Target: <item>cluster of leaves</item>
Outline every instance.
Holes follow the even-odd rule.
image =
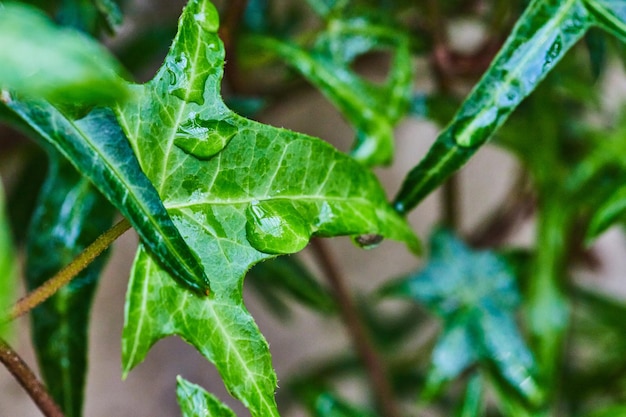
[[[287,10],[287,17],[269,1],[232,2],[228,14],[242,17],[219,36],[219,10],[208,0],[190,0],[179,19],[178,28],[162,66],[150,81],[139,85],[126,80],[133,69],[124,49],[118,51],[128,69],[94,39],[102,29],[114,33],[121,21],[120,6],[111,0],[46,2],[46,12],[19,3],[0,3],[0,118],[36,141],[19,151],[40,166],[42,148],[47,153],[47,172],[35,179],[26,163],[19,195],[9,196],[9,216],[0,213],[0,284],[0,312],[14,300],[14,243],[25,241],[27,287],[38,288],[112,225],[116,208],[138,232],[141,241],[130,275],[122,340],[122,366],[125,374],[144,359],[154,342],[178,334],[216,366],[228,391],[255,416],[278,416],[275,376],[267,343],[243,303],[242,290],[245,273],[271,305],[286,313],[279,291],[324,314],[338,314],[346,309],[295,257],[276,257],[301,251],[312,237],[352,236],[358,245],[369,247],[385,238],[401,241],[417,254],[421,246],[404,216],[466,162],[491,138],[516,156],[531,179],[537,204],[537,243],[527,251],[475,251],[446,229],[433,234],[428,260],[422,269],[385,285],[364,302],[359,313],[377,348],[385,354],[394,397],[421,395],[415,407],[428,407],[445,415],[477,416],[496,411],[505,416],[545,415],[565,407],[573,416],[623,414],[621,389],[600,393],[596,381],[624,382],[624,355],[600,355],[596,362],[568,360],[580,354],[574,347],[599,329],[621,349],[625,340],[617,334],[624,305],[578,287],[569,277],[569,265],[584,252],[583,245],[626,216],[624,119],[608,120],[610,129],[585,122],[592,110],[603,114],[594,83],[604,75],[610,53],[622,53],[615,40],[626,43],[626,7],[618,0],[537,0],[494,4],[487,12],[473,1],[451,0],[420,3],[406,1],[311,0]],[[89,308],[105,258],[100,257],[32,313],[33,337],[44,380],[66,415],[82,415]],[[302,79],[319,89],[354,128],[356,138],[351,152],[345,155],[320,139],[263,124],[238,115],[258,99],[269,103],[276,95],[238,91],[241,62],[259,71],[282,64],[298,72],[280,72],[278,84],[292,85]],[[449,110],[459,99],[449,84],[465,80],[448,67],[456,62],[441,30],[448,19],[468,16],[482,23],[501,49],[453,116]],[[394,126],[411,111],[437,123],[448,123],[421,162],[408,174],[392,205],[370,168],[391,163],[394,152]],[[368,416],[386,412],[382,404],[350,404],[333,390],[334,381],[363,367],[352,355],[333,359],[288,385],[314,416]],[[210,393],[180,378],[177,393],[184,416],[227,416],[235,414]],[[407,339],[429,323],[428,311],[441,318],[442,333],[425,348],[406,355]],[[415,57],[430,56],[438,82],[433,93],[413,92]],[[380,83],[359,73],[360,58],[390,56],[389,73]],[[380,301],[400,297],[417,304],[400,317],[386,317],[379,312]],[[225,48],[230,59],[232,97],[222,97]],[[154,41],[154,35],[129,40],[135,48]],[[311,25],[306,10],[315,12],[317,25]],[[600,341],[590,349],[605,349]]]

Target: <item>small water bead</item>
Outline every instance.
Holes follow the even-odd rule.
[[[174,144],[183,150],[199,159],[205,160],[210,158],[222,150],[228,143],[238,132],[238,127],[225,120],[202,120],[199,115],[194,114],[189,119],[179,126],[175,135]]]

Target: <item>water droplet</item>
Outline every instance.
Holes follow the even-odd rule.
[[[260,251],[273,254],[294,253],[303,249],[307,245],[312,232],[307,223],[290,201],[268,201],[252,201],[246,212],[247,221],[246,228],[247,239],[252,246]]]
[[[546,53],[544,60],[543,69],[545,71],[549,70],[559,58],[562,50],[562,41],[560,36],[555,39],[555,40]]]
[[[179,126],[175,135],[174,144],[186,152],[200,159],[208,159],[221,151],[238,131],[238,127],[224,120],[204,120],[197,114],[191,113],[189,118]]]

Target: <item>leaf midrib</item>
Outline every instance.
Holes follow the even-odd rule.
[[[548,37],[553,33],[555,27],[560,27],[562,22],[571,9],[580,0],[567,0],[565,4],[562,4],[560,10],[554,18],[548,21],[548,24],[540,29],[544,32],[543,37],[531,43],[529,51],[517,66],[505,76],[501,83],[499,83],[495,94],[491,95],[491,103],[498,102],[501,97],[506,94],[507,88],[515,79],[519,78],[522,71],[528,62],[535,58],[537,52],[544,44]],[[460,146],[465,147],[474,146],[472,139],[473,133],[477,130],[475,126],[477,120],[481,119],[486,112],[490,111],[494,104],[487,106],[483,106],[481,110],[473,116],[472,122],[459,134],[455,138],[455,142]],[[485,77],[470,94],[472,96],[485,86],[483,84]],[[538,9],[543,6],[538,0],[536,8]],[[500,55],[493,61],[499,63]],[[520,20],[520,26],[525,23]],[[492,70],[490,66],[488,73]],[[562,54],[566,53],[563,50]]]

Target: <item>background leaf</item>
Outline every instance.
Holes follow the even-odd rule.
[[[414,250],[419,244],[406,222],[393,211],[375,177],[356,162],[320,140],[253,122],[236,115],[225,106],[219,95],[224,55],[223,46],[217,35],[217,13],[210,2],[194,0],[187,5],[180,22],[178,34],[161,70],[150,83],[134,87],[138,100],[118,108],[118,115],[144,170],[162,196],[169,213],[189,245],[196,250],[213,285],[210,297],[200,298],[176,286],[142,248],[136,256],[127,298],[126,321],[123,336],[123,365],[126,372],[143,359],[151,346],[162,337],[176,333],[192,344],[217,367],[230,393],[246,405],[253,416],[277,416],[274,394],[276,381],[267,344],[244,306],[241,291],[243,276],[252,265],[279,253],[291,253],[302,249],[313,234],[323,235],[375,233],[406,242]]]
[[[581,0],[533,0],[518,21],[513,31],[485,74],[466,99],[452,121],[438,137],[426,156],[407,176],[396,198],[396,209],[401,212],[408,212],[451,174],[463,165],[493,134],[505,121],[513,111],[536,87],[563,56],[585,33],[593,22]]]
[[[380,291],[387,296],[408,297],[424,304],[444,320],[444,330],[433,352],[432,364],[427,383],[427,397],[434,395],[443,385],[480,360],[485,361],[495,367],[499,375],[521,394],[535,404],[541,401],[543,395],[535,378],[536,364],[518,329],[514,319],[514,312],[520,301],[515,282],[515,278],[507,264],[492,252],[473,252],[447,231],[439,231],[432,236],[430,259],[426,267],[416,274],[387,285]]]
[[[114,210],[107,200],[58,153],[52,150],[49,173],[42,190],[29,232],[27,248],[26,275],[28,287],[32,290],[38,287],[69,263],[86,247],[111,226]],[[87,368],[88,323],[90,309],[98,279],[107,256],[100,256],[72,281],[31,312],[33,340],[41,372],[50,392],[67,417],[81,416]]]
[[[198,385],[193,384],[178,376],[177,381],[177,397],[182,413],[183,417],[236,417],[235,413],[214,396],[206,391]]]
[[[52,145],[62,154],[106,196],[130,222],[147,246],[179,281],[194,289],[204,292],[208,286],[208,281],[202,269],[198,264],[196,255],[190,250],[169,217],[154,187],[141,170],[124,134],[120,129],[113,115],[109,110],[97,109],[85,117],[76,121],[68,117],[53,106],[43,101],[34,101],[22,102],[13,99],[3,105],[0,101],[0,115],[22,128],[33,137]]]
[[[404,32],[394,29],[391,24],[376,22],[375,18],[364,13],[350,18],[346,16],[329,19],[325,30],[319,34],[311,50],[307,51],[292,43],[271,38],[252,37],[252,42],[264,51],[271,51],[295,68],[310,82],[318,88],[341,112],[357,131],[357,139],[351,155],[368,166],[391,163],[394,151],[394,126],[408,110],[413,80],[413,71],[408,38]],[[380,85],[361,77],[351,66],[359,56],[376,52],[388,52],[392,57],[389,74]]]
[[[56,27],[41,13],[34,8],[12,3],[3,3],[0,7],[0,60],[3,64],[0,68],[0,88],[10,89],[21,94],[70,103],[75,101],[91,103],[102,103],[123,99],[127,94],[126,82],[117,75],[121,69],[114,59],[101,45],[77,32]]]
[[[14,296],[17,292],[17,277],[15,261],[15,256],[10,228],[7,222],[5,203],[4,187],[0,181],[0,312],[8,311],[9,307],[15,302]],[[6,338],[10,324],[0,321],[0,338]]]

